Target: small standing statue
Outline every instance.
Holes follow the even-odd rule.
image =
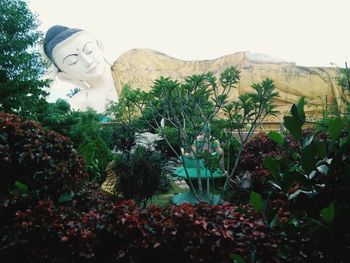
[[[194,153],[208,152],[209,154],[213,154],[218,156],[219,160],[220,169],[225,172],[224,165],[224,152],[223,150],[220,146],[220,142],[218,140],[211,136],[210,124],[205,124],[200,134],[197,136],[195,141],[193,145],[192,144],[192,149]]]

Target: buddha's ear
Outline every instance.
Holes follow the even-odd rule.
[[[97,40],[97,44],[101,51],[104,52],[105,51],[105,47],[104,44],[101,40]]]
[[[58,72],[56,77],[62,81],[70,83],[81,88],[86,89],[90,87],[83,81],[76,79],[71,78],[68,73],[62,72]]]

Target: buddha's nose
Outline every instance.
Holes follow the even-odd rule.
[[[83,53],[80,54],[82,60],[85,62],[87,66],[91,65],[93,62],[93,60],[90,56]]]

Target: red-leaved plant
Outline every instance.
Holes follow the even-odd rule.
[[[12,114],[0,113],[0,195],[11,193],[26,195],[32,198],[43,199],[50,199],[56,201],[60,198],[71,196],[80,188],[87,174],[83,166],[83,161],[74,148],[71,140],[52,131],[46,131],[34,121],[23,121],[17,116]]]

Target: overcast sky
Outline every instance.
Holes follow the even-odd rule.
[[[216,0],[29,0],[29,6],[37,14],[41,24],[40,29],[44,32],[53,25],[57,24],[84,29],[104,43],[106,56],[112,63],[121,53],[134,48],[148,48],[160,51],[178,59],[191,60],[211,59],[240,51],[250,51],[264,54],[281,59],[295,62],[299,65],[310,66],[331,66],[331,62],[343,67],[345,61],[350,61],[350,40],[349,23],[350,1],[346,0]]]

